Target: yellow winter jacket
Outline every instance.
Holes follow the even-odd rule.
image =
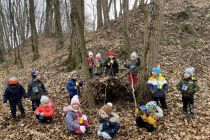
[[[146,122],[154,126],[155,127],[156,127],[157,121],[157,119],[152,115],[154,114],[151,114],[147,117],[145,113],[139,109],[136,109],[136,112],[137,116],[142,118],[144,122]]]

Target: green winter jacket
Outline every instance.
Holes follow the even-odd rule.
[[[183,96],[184,95],[189,95],[193,96],[199,89],[199,87],[197,83],[197,79],[193,77],[189,77],[191,78],[183,79],[179,82],[177,86],[178,90],[180,90]]]

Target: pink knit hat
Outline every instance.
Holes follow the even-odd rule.
[[[80,104],[79,98],[78,95],[74,95],[72,99],[71,100],[71,105],[76,103],[79,104]]]

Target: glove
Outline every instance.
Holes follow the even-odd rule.
[[[86,129],[85,126],[80,126],[80,131],[83,133],[85,133]]]
[[[103,128],[103,124],[101,122],[99,125],[99,130],[102,130]]]
[[[102,132],[99,130],[98,129],[97,134],[98,136],[102,136]]]
[[[44,116],[44,113],[42,112],[40,113],[39,114],[39,115]]]
[[[157,91],[152,91],[152,96],[155,96],[156,92]]]
[[[87,116],[86,115],[82,115],[83,120],[87,120]]]
[[[112,139],[112,138],[108,133],[104,132],[102,132],[102,134],[103,138],[108,139]]]

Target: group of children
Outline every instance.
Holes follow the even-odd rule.
[[[40,123],[49,123],[53,121],[54,110],[54,106],[52,101],[47,97],[48,93],[41,79],[40,71],[33,70],[31,74],[32,78],[28,85],[28,89],[27,93],[16,77],[10,77],[7,83],[7,86],[3,95],[3,103],[7,103],[7,99],[9,101],[12,117],[16,121],[16,105],[21,113],[22,118],[26,116],[26,114],[22,104],[22,98],[30,98],[32,105],[32,109],[36,117]],[[144,105],[139,106],[136,110],[137,117],[136,118],[136,125],[142,128],[146,128],[150,132],[155,130],[158,118],[163,117],[163,109],[167,109],[167,106],[165,96],[168,89],[168,85],[166,80],[161,73],[160,64],[152,68],[152,75],[147,82],[147,86],[150,94],[153,100]],[[86,115],[82,114],[80,106],[81,106],[79,99],[80,93],[80,87],[85,83],[79,80],[77,71],[73,71],[70,75],[66,85],[69,94],[70,100],[70,105],[63,108],[66,120],[66,126],[69,132],[77,134],[82,134],[90,130],[90,126]],[[194,102],[194,95],[199,89],[196,79],[194,75],[194,67],[190,67],[185,69],[183,77],[177,86],[182,95],[183,108],[183,112],[187,114],[194,115],[194,110],[193,106]],[[108,139],[112,139],[112,138],[118,131],[120,129],[119,116],[113,112],[111,103],[107,103],[99,109],[99,128],[97,132],[98,136]],[[96,56],[95,61],[92,52],[89,52],[88,65],[89,63],[89,71],[92,77],[95,75],[102,75],[105,66],[105,71],[107,75],[112,76],[118,76],[119,70],[119,66],[116,59],[113,51],[109,51],[107,54],[108,58],[104,63],[99,52]],[[128,76],[128,80],[135,84],[138,80],[138,70],[140,66],[140,60],[136,53],[133,52],[129,61],[125,63],[125,67],[129,69]]]
[[[88,53],[88,64],[90,77],[92,78],[95,76],[101,76],[105,70],[105,75],[107,76],[111,76],[118,77],[119,69],[119,65],[117,60],[115,56],[116,56],[115,52],[113,51],[108,51],[106,55],[107,57],[107,58],[104,62],[101,55],[102,54],[98,53],[96,54],[95,59],[93,54],[90,50]],[[131,52],[130,59],[126,62],[124,63],[125,69],[126,67],[129,71],[128,72],[128,81],[131,83],[136,84],[138,80],[138,74],[140,63],[140,59],[135,51],[132,54]]]

